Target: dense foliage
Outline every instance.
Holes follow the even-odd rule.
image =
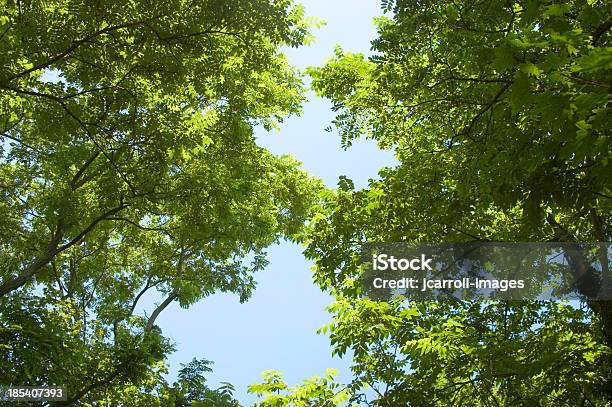
[[[301,79],[279,51],[280,46],[297,46],[309,40],[304,14],[288,0],[262,0],[234,2],[170,0],[158,3],[102,1],[59,0],[55,1],[2,1],[0,18],[0,385],[66,385],[70,396],[64,404],[131,405],[187,405],[198,400],[211,400],[210,392],[231,404],[231,387],[213,391],[194,379],[204,366],[191,366],[193,374],[173,387],[161,380],[165,356],[173,349],[154,322],[161,312],[174,301],[185,307],[217,291],[235,292],[244,302],[255,286],[253,273],[265,267],[265,248],[280,238],[294,238],[307,217],[309,207],[319,185],[307,176],[292,158],[274,156],[255,144],[252,129],[254,125],[273,126],[287,114],[298,113],[303,98]],[[156,309],[148,310],[147,318],[135,313],[141,299],[154,291],[161,299]]]
[[[373,41],[373,57],[342,52],[341,47],[323,67],[309,69],[316,92],[331,100],[337,114],[334,124],[347,148],[356,137],[373,137],[383,148],[393,148],[400,165],[380,170],[380,180],[372,180],[368,188],[356,191],[349,178],[341,178],[338,191],[324,193],[322,203],[311,224],[306,254],[316,262],[315,281],[337,297],[329,309],[335,319],[321,331],[329,333],[335,354],[353,353],[353,380],[350,385],[354,400],[382,406],[410,405],[421,406],[471,405],[486,406],[607,405],[612,399],[612,305],[610,301],[587,301],[584,305],[537,302],[466,302],[410,303],[401,299],[388,303],[361,298],[357,280],[360,242],[556,241],[609,241],[611,236],[610,118],[609,99],[612,67],[610,3],[602,1],[397,1],[383,1],[386,15],[377,20],[379,37]],[[610,283],[605,256],[598,286]]]
[[[293,406],[308,407],[313,406],[330,407],[339,405],[343,405],[348,402],[350,395],[348,386],[344,386],[336,382],[337,371],[329,368],[324,376],[314,376],[305,380],[302,384],[290,387],[284,380],[279,371],[267,371],[263,372],[264,383],[250,385],[248,391],[264,399],[254,405],[260,407],[270,407]]]
[[[236,406],[231,384],[212,389],[205,380],[211,362],[195,359],[182,367],[175,383],[166,382],[166,356],[174,349],[155,321],[172,302],[186,307],[218,291],[233,292],[246,301],[255,287],[254,273],[266,266],[265,248],[282,238],[303,239],[303,224],[308,224],[306,256],[315,261],[315,282],[337,298],[329,308],[334,319],[320,331],[330,336],[334,354],[352,354],[353,381],[339,385],[331,371],[291,388],[277,371],[265,372],[264,381],[249,388],[263,406],[409,405],[540,406],[608,405],[612,399],[612,301],[587,300],[581,303],[499,301],[409,302],[399,298],[386,302],[362,298],[359,284],[358,249],[361,242],[562,241],[609,241],[612,234],[610,165],[611,3],[600,0],[543,1],[469,0],[384,0],[372,57],[342,52],[341,46],[324,66],[309,69],[314,90],[334,104],[336,126],[347,149],[357,137],[367,137],[396,152],[398,166],[380,170],[380,178],[359,191],[347,177],[341,177],[337,191],[324,190],[289,157],[278,157],[255,145],[253,126],[273,127],[287,115],[297,113],[303,100],[301,79],[278,49],[308,43],[310,22],[290,0],[208,1],[169,0],[152,5],[145,1],[4,0],[0,14],[0,385],[66,385],[68,405]],[[142,299],[153,294],[160,298],[156,308],[140,313]],[[606,256],[598,286],[611,284]]]

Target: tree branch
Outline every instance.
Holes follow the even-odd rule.
[[[21,287],[47,264],[52,260],[57,253],[57,246],[61,240],[64,232],[64,221],[60,218],[57,224],[56,229],[50,241],[42,255],[37,258],[25,268],[23,272],[16,277],[3,283],[0,287],[0,297],[1,297]]]
[[[75,393],[72,397],[64,401],[60,401],[52,404],[58,406],[71,405],[80,399],[92,390],[98,387],[109,384],[114,380],[121,374],[125,364],[120,364],[106,377],[98,380],[91,383],[79,391]]]
[[[135,196],[137,194],[136,190],[127,177],[119,168],[115,162],[97,141],[84,122],[74,113],[69,109],[64,100],[60,97],[50,94],[4,86],[0,83],[0,88],[12,91],[16,93],[45,98],[55,101],[76,121],[96,147],[105,157],[113,167]]]
[[[70,182],[70,187],[71,185],[72,190],[76,190],[86,182],[88,178],[81,179],[82,176],[87,169],[99,155],[101,151],[96,151],[84,164],[74,176]]]
[[[144,330],[145,335],[149,333],[152,329],[154,325],[156,319],[163,310],[173,301],[178,297],[178,285],[176,285],[169,296],[160,304],[156,308],[148,320]],[[183,266],[185,257],[187,253],[184,246],[182,246],[177,266],[177,275],[180,276],[182,275]]]
[[[595,45],[600,38],[612,27],[612,17],[605,22],[598,26],[594,32],[592,34],[592,40],[591,45]]]
[[[58,254],[69,248],[83,239],[87,234],[93,230],[98,223],[107,217],[115,214],[126,208],[128,205],[123,203],[118,206],[106,212],[95,219],[75,237],[67,243],[59,247],[58,245],[62,238],[65,231],[65,223],[61,217],[58,223],[56,230],[44,253],[27,266],[25,270],[18,276],[10,280],[3,283],[0,287],[0,297],[1,297],[19,288],[25,284],[45,266]]]
[[[57,253],[59,253],[67,249],[77,243],[86,235],[100,222],[110,216],[115,214],[128,207],[128,205],[123,203],[117,207],[113,208],[95,219],[83,230],[75,237],[72,240],[58,248]]]
[[[175,288],[170,295],[160,304],[156,308],[148,320],[144,330],[145,334],[150,333],[154,325],[156,319],[167,306],[173,301],[177,298],[178,294]]]
[[[472,119],[468,125],[459,134],[465,135],[469,133],[480,117],[490,109],[499,99],[506,90],[512,85],[513,81],[508,81],[510,82],[505,83],[488,103],[484,106],[482,108]]]
[[[167,235],[172,238],[174,238],[174,237],[168,230],[161,227],[149,227],[143,226],[136,222],[124,217],[109,217],[104,220],[112,221],[110,220],[119,221],[123,221],[128,223],[136,227],[141,230],[146,231],[155,231],[163,233]]]
[[[11,81],[27,75],[31,73],[48,67],[64,58],[83,44],[90,41],[95,38],[123,28],[128,28],[159,18],[158,16],[148,19],[139,21],[120,24],[106,27],[91,34],[79,40],[73,42],[72,45],[60,53],[51,58],[13,76],[7,79]]]
[[[608,346],[612,346],[612,300],[598,300],[597,297],[604,291],[609,288],[609,281],[603,281],[600,275],[589,263],[581,252],[579,247],[575,240],[563,226],[558,223],[552,213],[547,214],[547,221],[552,227],[555,233],[555,239],[566,242],[563,246],[565,257],[570,265],[574,277],[576,281],[576,290],[587,298],[587,303],[601,321],[603,333]]]

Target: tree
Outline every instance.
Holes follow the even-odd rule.
[[[255,286],[253,273],[265,267],[265,247],[282,238],[296,239],[320,183],[308,177],[290,157],[276,157],[255,144],[252,129],[258,123],[270,129],[286,115],[298,113],[303,99],[301,78],[278,51],[281,46],[298,46],[309,40],[308,22],[290,0],[264,0],[233,2],[171,0],[154,5],[144,2],[58,0],[54,1],[7,1],[0,11],[0,284],[0,383],[19,385],[58,384],[68,386],[68,404],[90,403],[125,385],[140,387],[152,378],[171,347],[155,324],[157,316],[174,301],[185,307],[217,291],[235,292],[244,302]],[[141,297],[155,291],[164,298],[147,317],[134,315]]]
[[[205,359],[199,360],[195,358],[187,364],[182,364],[178,374],[178,380],[173,385],[169,385],[160,373],[167,373],[166,367],[163,363],[156,367],[153,375],[139,387],[134,385],[122,387],[121,389],[110,389],[100,396],[95,405],[112,406],[120,405],[125,406],[140,406],[144,405],[153,406],[208,407],[235,407],[240,405],[233,397],[234,387],[228,383],[223,383],[218,389],[211,389],[206,383],[205,374],[213,371],[209,366],[213,363]]]
[[[315,406],[318,407],[333,407],[344,405],[349,399],[350,394],[347,386],[343,386],[336,382],[337,371],[329,368],[324,376],[314,376],[305,380],[302,384],[290,387],[284,381],[280,372],[272,370],[263,372],[264,383],[254,384],[248,387],[248,391],[263,399],[254,405],[262,407],[282,407],[286,406],[305,407]]]
[[[434,304],[378,303],[359,297],[358,247],[361,242],[563,241],[609,241],[612,233],[610,179],[609,97],[610,87],[610,4],[597,1],[550,2],[546,1],[397,1],[382,1],[388,16],[377,19],[379,37],[372,42],[374,54],[368,61],[363,55],[344,53],[340,47],[324,67],[309,69],[316,92],[332,101],[337,115],[334,121],[347,148],[356,137],[373,137],[382,148],[393,148],[400,165],[380,170],[380,180],[372,180],[367,189],[355,190],[350,179],[341,178],[338,191],[326,193],[311,226],[306,254],[316,262],[315,282],[336,294],[337,302],[330,309],[335,319],[328,328],[336,352],[354,351],[355,395],[368,386],[377,392],[376,405],[448,405],[468,403],[475,405],[599,405],[611,399],[612,302],[587,300],[587,309],[545,303],[479,302]],[[598,284],[608,284],[606,252]]]

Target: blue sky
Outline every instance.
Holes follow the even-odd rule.
[[[168,358],[171,366],[170,379],[174,379],[180,363],[186,363],[194,357],[210,359],[215,362],[210,380],[213,386],[222,381],[228,381],[236,386],[236,397],[245,405],[250,405],[256,399],[246,392],[246,385],[260,381],[262,370],[273,369],[280,370],[291,385],[315,374],[323,374],[326,368],[339,368],[341,380],[350,378],[350,358],[332,358],[328,338],[315,332],[331,318],[324,309],[332,300],[311,282],[311,263],[305,260],[298,245],[282,243],[269,249],[270,266],[256,277],[258,285],[251,300],[241,305],[236,295],[217,294],[204,299],[186,310],[173,303],[158,318],[157,323],[176,344],[178,350]],[[301,161],[308,172],[323,179],[327,186],[336,187],[339,175],[345,175],[354,180],[357,186],[366,186],[369,178],[375,178],[380,167],[395,163],[391,152],[378,150],[373,141],[357,141],[349,151],[342,151],[338,134],[323,131],[333,118],[329,103],[318,99],[310,92],[301,117],[288,118],[282,125],[280,130],[269,133],[262,129],[256,129],[258,143],[276,154],[291,154]],[[317,41],[308,48],[288,49],[287,54],[292,64],[302,69],[312,65],[321,65],[332,55],[335,44],[341,44],[346,51],[369,53],[370,41],[376,36],[372,18],[380,14],[379,2],[374,0],[302,1],[308,14],[326,20],[327,25],[314,32]],[[151,310],[158,299],[150,298],[145,309]]]

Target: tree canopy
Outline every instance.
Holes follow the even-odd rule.
[[[380,180],[372,180],[367,188],[356,190],[350,179],[341,177],[337,191],[326,191],[309,228],[306,255],[316,262],[315,281],[337,297],[329,308],[334,320],[321,331],[329,334],[335,354],[353,353],[352,400],[368,401],[372,405],[480,405],[602,405],[611,399],[612,310],[610,301],[588,301],[584,306],[545,302],[478,301],[456,302],[378,302],[362,297],[359,282],[360,242],[562,241],[605,242],[611,237],[610,128],[610,3],[595,1],[548,2],[544,1],[397,1],[383,1],[385,16],[377,19],[378,37],[372,43],[373,57],[344,52],[340,47],[326,65],[309,69],[315,91],[332,102],[337,113],[334,123],[347,149],[358,136],[375,139],[381,148],[394,149],[399,165],[379,171]],[[607,260],[599,284],[606,284]]]
[[[265,267],[265,248],[281,238],[296,239],[319,185],[291,157],[278,157],[255,145],[253,126],[273,127],[287,115],[298,113],[303,99],[301,78],[278,50],[283,46],[298,46],[310,40],[302,8],[284,0],[233,2],[171,0],[160,3],[62,0],[55,1],[5,2],[0,11],[0,259],[0,383],[18,385],[67,385],[69,405],[97,403],[116,405],[118,388],[151,393],[159,384],[165,356],[173,349],[154,321],[172,301],[185,307],[217,291],[233,292],[246,301],[255,286],[253,273]],[[153,291],[163,299],[145,316],[134,314],[140,300]],[[198,392],[183,391],[185,403],[203,399],[204,387],[200,382]],[[163,399],[164,389],[157,389],[161,405],[176,405]]]
[[[386,302],[364,298],[359,282],[359,247],[363,242],[609,242],[612,234],[610,165],[611,3],[600,0],[543,1],[469,0],[383,0],[371,57],[345,52],[339,46],[324,66],[308,69],[314,91],[334,104],[335,126],[346,149],[359,137],[375,139],[381,148],[394,149],[399,165],[382,169],[366,188],[356,189],[349,177],[341,177],[336,191],[325,189],[291,157],[274,155],[255,144],[253,127],[273,128],[287,116],[298,113],[305,98],[301,74],[290,65],[280,49],[308,44],[313,23],[291,0],[213,1],[170,0],[153,4],[143,1],[5,0],[0,15],[0,385],[65,385],[69,398],[57,405],[237,406],[231,383],[214,388],[205,380],[212,362],[197,358],[181,366],[177,379],[168,383],[166,357],[174,348],[155,321],[172,302],[185,308],[216,292],[232,292],[245,302],[255,287],[255,273],[266,267],[266,248],[281,238],[304,242],[306,256],[315,262],[314,282],[336,298],[328,309],[334,319],[320,331],[330,337],[334,355],[353,355],[352,381],[340,385],[333,370],[290,387],[276,370],[264,373],[263,382],[249,387],[263,406],[409,405],[420,406],[604,406],[612,400],[612,302],[586,298],[579,303],[532,301],[408,301],[400,296]],[[602,253],[598,286],[610,285],[608,253]],[[160,300],[154,309],[139,312],[142,300],[154,293]]]

